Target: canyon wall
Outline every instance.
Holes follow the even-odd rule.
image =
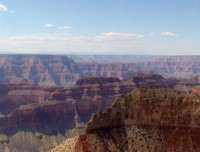
[[[30,82],[15,84],[1,84],[0,87],[1,92],[0,97],[0,152],[7,152],[8,150],[18,152],[24,151],[35,152],[41,151],[50,147],[55,146],[67,138],[80,134],[85,129],[85,125],[93,113],[105,109],[111,105],[115,97],[131,91],[135,87],[135,83],[132,81],[122,81],[116,78],[87,78],[80,79],[72,88],[54,87],[48,87],[28,83]]]
[[[199,118],[200,97],[193,94],[186,94],[178,92],[172,89],[154,88],[149,88],[145,87],[145,88],[136,89],[131,93],[123,95],[116,100],[112,107],[103,112],[99,112],[93,115],[88,124],[87,123],[86,133],[67,140],[58,146],[48,151],[51,152],[94,152],[92,151],[101,152],[111,151],[120,152],[130,151],[157,152],[161,151],[166,152],[183,152],[187,151],[196,152],[200,150],[199,138],[200,128]]]
[[[68,55],[74,59],[71,59],[65,55],[0,55],[0,74],[1,78],[0,83],[5,84],[10,83],[8,84],[18,83],[24,80],[26,80],[32,83],[39,84],[45,86],[61,86],[68,87],[74,85],[78,79],[85,77],[114,77],[123,80],[130,78],[139,74],[140,73],[161,74],[165,77],[188,78],[200,75],[200,57],[198,56],[135,56],[134,55],[126,56],[77,56]]]
[[[32,83],[43,85],[52,86],[63,86],[70,85],[77,80],[80,76],[81,72],[77,66],[72,59],[71,59],[66,56],[42,55],[0,55],[0,74],[1,78],[0,83],[5,84],[10,83],[8,84],[13,84],[18,83],[24,80],[25,79],[31,82]]]
[[[56,87],[42,86],[35,84],[31,84],[29,81],[25,80],[17,84],[1,84],[0,87],[1,92],[0,97],[0,150],[3,152],[7,149],[18,151],[24,151],[37,152],[55,146],[60,143],[65,139],[79,134],[85,130],[85,125],[91,117],[93,113],[103,110],[111,106],[115,98],[127,93],[131,92],[134,88],[142,86],[162,87],[166,88],[173,87],[179,84],[180,81],[173,79],[167,79],[159,75],[142,74],[142,75],[131,78],[123,81],[117,78],[91,77],[86,77],[78,80],[74,86],[70,87]],[[24,142],[17,142],[22,141]]]

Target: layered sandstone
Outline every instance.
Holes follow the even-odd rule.
[[[68,58],[67,56],[63,56],[59,55],[60,56],[46,55],[0,55],[0,74],[1,78],[0,83],[7,84],[7,83],[12,84],[18,83],[25,79],[29,80],[30,82],[35,83],[42,85],[53,86],[64,86],[73,84],[78,78],[80,78],[81,73],[79,69],[72,59]]]
[[[82,62],[78,62],[76,59],[81,57],[79,56],[73,56],[74,60],[69,58],[65,55],[0,55],[0,74],[1,78],[0,83],[5,84],[9,84],[18,83],[25,79],[32,83],[39,84],[45,86],[59,86],[68,87],[74,85],[78,79],[85,77],[114,77],[119,79],[124,80],[137,75],[139,73],[161,74],[166,77],[191,78],[195,76],[200,75],[200,56],[152,56],[125,56],[127,57],[119,56],[96,56],[91,58],[91,61],[88,61],[88,56],[82,56],[81,58]],[[197,81],[195,79],[191,81]]]
[[[112,107],[103,113],[99,114],[94,114],[87,126],[86,132],[91,133],[93,130],[97,130],[103,128],[108,128],[124,126],[136,125],[146,125],[155,126],[153,125],[162,126],[185,127],[199,128],[198,114],[200,103],[200,98],[192,94],[184,94],[176,91],[172,89],[160,89],[144,88],[139,89],[135,89],[132,93],[122,96],[116,100]]]
[[[192,94],[184,94],[171,89],[140,88],[142,89],[135,89],[132,93],[122,96],[116,100],[112,107],[103,112],[101,112],[94,114],[87,126],[86,133],[77,137],[72,140],[67,141],[61,145],[49,151],[52,152],[94,152],[92,151],[101,152],[113,151],[117,152],[130,151],[156,152],[160,151],[167,152],[183,152],[187,151],[196,152],[200,150],[199,136],[200,130],[199,117],[200,97]],[[68,142],[70,141],[71,149],[68,149]]]
[[[115,78],[84,78],[79,80],[75,86],[70,88],[56,87],[46,87],[25,82],[13,85],[9,84],[5,85],[4,84],[0,85],[1,94],[0,95],[0,151],[4,152],[7,150],[19,152],[24,151],[37,152],[56,145],[65,139],[79,134],[84,130],[85,124],[89,119],[93,113],[104,109],[112,104],[114,97],[129,92],[135,87],[134,81],[127,83]]]
[[[65,139],[79,134],[84,131],[85,125],[88,121],[93,113],[104,110],[106,108],[110,107],[115,97],[118,97],[123,94],[131,92],[136,86],[146,86],[172,88],[178,85],[179,81],[175,79],[167,79],[159,75],[141,74],[123,81],[116,78],[90,77],[86,77],[79,80],[76,83],[73,87],[54,87],[42,86],[34,84],[25,79],[18,84],[13,85],[9,84],[5,85],[5,84],[0,85],[0,127],[0,151],[4,152],[7,149],[18,151],[28,151],[32,152],[41,151],[47,148],[55,146]],[[17,142],[22,141],[24,142]]]
[[[131,56],[130,57],[128,61],[128,63],[125,59],[119,60],[110,59],[114,62],[109,63],[105,62],[93,63],[79,63],[78,66],[82,72],[82,75],[87,76],[97,76],[110,77],[114,77],[122,79],[126,79],[135,76],[139,73],[143,73],[158,74],[162,75],[166,77],[188,78],[189,78],[200,74],[200,56],[159,56],[145,60],[144,56],[143,58],[142,56],[140,60],[135,59],[133,55],[132,60],[130,60]],[[113,59],[116,56],[112,56]]]

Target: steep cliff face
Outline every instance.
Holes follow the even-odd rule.
[[[18,84],[4,84],[0,85],[0,151],[4,152],[8,149],[12,151],[13,149],[17,152],[26,151],[35,152],[43,150],[56,145],[65,139],[79,134],[85,129],[85,125],[94,112],[101,111],[108,107],[112,104],[115,97],[118,97],[123,94],[131,92],[136,86],[150,86],[163,87],[167,88],[176,86],[180,82],[174,79],[166,79],[159,75],[142,74],[135,77],[123,81],[116,78],[88,77],[78,80],[74,86],[69,88],[61,87],[48,87],[32,84],[25,79]],[[17,142],[22,141],[24,142]]]
[[[136,63],[117,63],[99,64],[87,64],[81,63],[83,64],[78,64],[78,67],[81,69],[83,77],[84,76],[88,76],[95,77],[93,76],[100,77],[113,77],[121,79],[127,79],[135,75],[139,72],[138,67]]]
[[[142,89],[135,89],[132,93],[122,96],[116,100],[112,107],[103,112],[95,113],[88,124],[87,123],[86,133],[75,138],[67,140],[59,146],[49,151],[52,152],[58,151],[69,152],[91,152],[95,151],[100,152],[114,151],[118,152],[129,151],[159,152],[157,151],[170,152],[183,152],[187,151],[196,152],[200,151],[199,138],[200,129],[199,118],[200,97],[192,94],[183,94],[172,89],[141,88]]]
[[[165,79],[159,75],[154,75],[142,74],[142,75],[128,79],[123,81],[116,78],[88,77],[78,80],[74,86],[69,88],[61,87],[48,87],[32,84],[25,79],[18,84],[4,84],[0,85],[0,137],[0,149],[4,152],[6,147],[11,150],[15,149],[15,151],[24,151],[24,150],[32,152],[39,151],[56,145],[65,139],[72,136],[77,135],[84,130],[86,124],[94,112],[101,111],[109,107],[113,102],[114,98],[129,92],[137,86],[149,86],[172,87],[178,83],[179,81],[169,79]],[[19,143],[16,141],[23,141],[27,144]],[[26,140],[28,136],[29,140]]]
[[[142,57],[130,56],[123,58],[124,57],[115,56],[107,57],[97,56],[91,59],[92,63],[87,61],[88,56],[81,57],[87,59],[77,63],[68,57],[64,55],[0,55],[0,74],[1,78],[0,83],[7,84],[7,83],[11,84],[20,82],[24,79],[26,79],[33,83],[37,83],[41,85],[52,86],[61,86],[68,87],[74,85],[77,80],[84,77],[114,77],[119,79],[124,80],[137,75],[139,73],[160,74],[167,77],[189,78],[200,74],[200,56],[180,56],[158,57]],[[199,78],[195,78],[191,81],[198,81],[199,83]],[[77,61],[75,56],[72,57]]]
[[[160,56],[162,57],[157,57],[150,59],[152,60],[140,61],[134,60],[133,56],[133,60],[129,60],[127,63],[124,59],[123,62],[118,62],[116,61],[112,63],[105,63],[107,62],[101,63],[89,63],[85,64],[83,63],[79,63],[78,66],[81,70],[83,75],[86,76],[95,76],[112,77],[116,77],[122,79],[126,79],[135,76],[139,73],[143,73],[158,74],[168,77],[189,78],[200,74],[200,56],[171,56],[165,57],[167,56]]]
[[[18,83],[22,80],[25,79],[29,80],[33,83],[38,83],[42,85],[46,85],[51,86],[51,85],[64,86],[73,84],[80,76],[81,72],[77,66],[73,61],[73,60],[65,56],[42,55],[1,55],[0,58],[0,74],[1,78],[0,83],[7,83],[11,84]]]
[[[115,78],[86,78],[79,80],[75,86],[70,88],[56,87],[47,87],[41,86],[24,81],[21,83],[13,85],[0,85],[0,151],[4,152],[7,150],[18,152],[24,151],[35,152],[41,151],[49,147],[55,146],[66,138],[77,135],[84,130],[85,124],[89,119],[93,113],[105,109],[111,105],[115,96],[118,96],[124,93],[130,92],[135,86],[134,81],[127,83]]]
[[[161,56],[162,57],[157,57],[155,61],[154,69],[156,70],[160,69],[160,72],[158,71],[159,74],[169,75],[175,77],[183,77],[181,78],[188,77],[192,77],[192,76],[200,74],[200,56],[171,56],[167,57]]]
[[[87,127],[86,132],[90,133],[93,130],[97,130],[101,128],[109,128],[121,126],[138,125],[148,125],[152,126],[156,125],[160,126],[191,127],[199,127],[198,118],[198,107],[200,106],[199,102],[200,98],[192,94],[183,94],[176,91],[172,89],[160,89],[143,88],[139,89],[136,89],[131,93],[123,96],[116,100],[112,107],[103,113],[99,114],[94,114],[91,122],[88,123]]]

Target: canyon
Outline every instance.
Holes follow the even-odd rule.
[[[172,79],[166,79],[160,75],[142,74],[122,81],[117,78],[91,77],[87,77],[77,80],[76,84],[73,87],[41,86],[37,84],[33,84],[26,80],[24,80],[17,84],[1,84],[0,87],[1,91],[0,98],[0,150],[3,152],[9,149],[11,151],[17,152],[26,151],[35,152],[50,148],[55,146],[63,141],[67,138],[73,137],[84,132],[86,125],[93,113],[107,109],[113,104],[114,99],[124,94],[131,92],[134,88],[147,86],[169,88],[177,88],[177,86],[182,85],[180,80]],[[188,92],[195,88],[193,85],[184,83],[185,86],[191,88]]]
[[[67,140],[58,146],[48,151],[49,152],[94,152],[92,151],[103,152],[113,151],[118,152],[127,151],[160,152],[158,151],[167,152],[183,152],[187,151],[196,152],[200,151],[199,136],[200,129],[199,118],[200,96],[189,94],[181,93],[175,90],[166,88],[157,88],[141,87],[143,88],[134,89],[130,94],[123,95],[116,99],[112,107],[102,112],[95,113],[91,118],[87,125],[85,133]]]
[[[113,77],[121,79],[119,80],[124,80],[137,75],[138,73],[142,73],[159,74],[165,77],[187,78],[194,77],[200,74],[200,56],[136,56],[132,55],[128,56],[107,55],[103,56],[99,55],[93,56],[87,55],[83,56],[79,55],[17,55],[0,55],[0,74],[1,78],[0,83],[5,84],[9,84],[18,83],[25,79],[33,83],[39,84],[45,86],[59,86],[68,87],[74,85],[78,79],[80,79],[83,77]]]
[[[126,80],[121,80],[117,78],[91,77],[87,77],[77,80],[76,84],[72,87],[56,87],[42,86],[35,84],[33,84],[26,80],[23,81],[18,84],[4,84],[0,85],[1,90],[0,101],[0,150],[3,152],[9,149],[11,151],[26,151],[35,152],[50,148],[55,146],[68,138],[73,137],[82,133],[85,131],[85,126],[89,120],[93,113],[107,109],[113,104],[114,99],[119,97],[122,95],[130,92],[137,87],[145,87],[149,86],[153,87],[172,88],[178,89],[184,87],[188,88],[180,91],[185,92],[197,92],[199,83],[191,83],[171,78],[167,79],[160,75],[142,74]]]
[[[69,88],[40,86],[36,84],[32,84],[28,81],[25,80],[17,84],[4,84],[0,85],[0,136],[0,151],[4,152],[4,151],[8,150],[16,152],[26,151],[33,152],[41,151],[49,147],[56,145],[65,139],[79,134],[83,131],[87,122],[93,113],[104,109],[112,104],[114,97],[129,92],[135,86],[134,82],[130,82],[122,81],[116,78],[94,78],[85,78],[78,80],[75,86]]]
[[[199,95],[199,73],[200,61],[198,56],[179,56],[169,57],[147,56],[89,56],[51,55],[0,55],[0,74],[1,78],[0,83],[0,151],[5,152],[21,152],[25,151],[34,152],[43,151],[54,147],[70,137],[69,141],[77,141],[80,137],[73,137],[78,135],[84,139],[91,136],[96,143],[96,135],[90,133],[102,129],[106,131],[109,127],[99,126],[99,124],[90,126],[88,122],[93,114],[110,108],[116,98],[121,98],[121,96],[129,93],[134,89],[142,87],[146,87],[173,88],[179,92],[190,93]],[[86,128],[86,136],[84,133]],[[115,126],[110,127],[115,128]]]

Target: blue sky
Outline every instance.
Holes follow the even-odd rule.
[[[23,0],[0,0],[0,52],[5,53],[44,53],[57,54],[57,53],[68,54],[142,54],[165,55],[200,54],[200,1],[196,0],[108,0]]]

